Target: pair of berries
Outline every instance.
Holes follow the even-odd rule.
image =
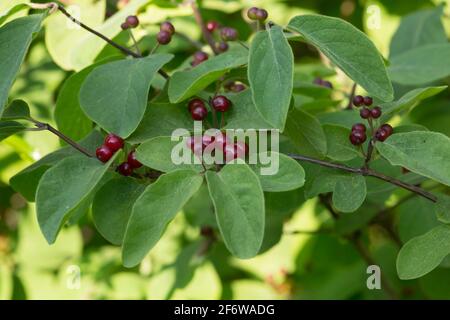
[[[259,8],[255,7],[251,7],[253,8],[248,9],[247,14],[248,18],[251,20],[262,22],[264,22],[268,17],[268,12],[264,9]]]
[[[365,106],[360,110],[360,114],[361,118],[366,119],[378,119],[382,114],[381,108],[378,106],[371,108],[371,109],[367,107],[371,107],[373,103],[373,99],[372,98],[368,96],[364,97],[360,95],[358,95],[353,98],[353,102],[354,106],[358,107]]]
[[[351,143],[356,146],[361,145],[367,140],[366,130],[366,126],[362,123],[358,123],[354,125],[353,124],[352,129],[349,138]]]
[[[122,31],[123,30],[132,29],[137,27],[139,24],[139,20],[137,16],[131,15],[124,20],[126,21],[121,24]]]
[[[124,146],[124,140],[118,136],[111,133],[106,136],[103,145],[96,149],[96,155],[99,160],[104,163],[108,162],[114,154]]]
[[[206,23],[206,28],[208,32],[212,33],[220,28],[220,24],[216,21],[210,21]],[[229,45],[227,43],[226,41],[218,42],[215,45],[217,52],[221,53],[225,52],[229,49]],[[230,34],[232,38],[233,36],[233,31],[229,31],[225,30],[226,31],[223,31],[226,37],[230,36]],[[237,31],[234,31],[235,34],[236,32],[236,39],[237,37]],[[228,28],[223,28],[226,29]]]
[[[209,57],[208,54],[202,51],[198,51],[194,54],[193,59],[193,61],[191,61],[191,65],[195,67],[196,66],[205,61],[208,60]]]
[[[138,169],[138,168],[142,167],[142,163],[139,162],[136,157],[135,151],[132,151],[128,154],[127,161],[122,163],[117,167],[117,171],[122,175],[125,176],[129,176],[133,173],[134,169]]]
[[[220,37],[221,37],[223,41],[234,41],[238,39],[238,31],[235,29],[231,27],[222,27],[221,29],[220,24],[216,21],[209,21],[206,25],[206,29],[211,33],[212,33],[217,30],[220,28],[220,32]]]
[[[188,107],[189,110],[193,119],[197,121],[202,121],[207,117],[208,111],[205,105],[204,101],[198,98],[195,98],[189,102]],[[230,100],[224,96],[218,95],[213,98],[210,103],[215,110],[219,112],[224,112],[228,111],[232,104]]]
[[[160,30],[158,33],[156,37],[157,41],[160,45],[165,45],[171,42],[172,37],[175,32],[175,28],[174,28],[173,24],[168,21],[164,21],[160,26]]]
[[[384,124],[380,126],[375,133],[375,137],[377,140],[382,142],[386,140],[389,136],[393,134],[393,130],[394,131],[392,126],[388,124]]]
[[[222,150],[225,160],[231,161],[237,158],[245,158],[246,154],[248,154],[249,149],[248,145],[244,142],[238,142],[234,143],[228,139],[224,133],[220,133],[214,136],[204,135],[201,137],[189,137],[187,141],[187,145],[196,156],[201,156],[206,147],[211,146],[215,149]]]
[[[333,86],[331,82],[323,79],[319,77],[314,79],[313,83],[317,85],[331,89],[333,88]]]

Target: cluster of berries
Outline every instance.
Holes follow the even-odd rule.
[[[137,27],[139,25],[139,21],[138,17],[134,15],[129,15],[121,25],[122,30],[132,29]]]
[[[248,8],[247,15],[250,20],[256,21],[263,22],[268,18],[268,12],[264,9],[259,8],[255,7],[253,7],[249,9]]]
[[[249,150],[247,143],[243,142],[234,142],[227,137],[225,133],[220,132],[214,136],[206,135],[199,137],[189,137],[187,140],[187,145],[196,156],[201,157],[205,149],[209,146],[211,150],[222,150],[223,154],[223,159],[227,161],[231,161],[238,158],[244,159],[247,154],[248,154]]]
[[[204,120],[207,117],[208,113],[205,103],[202,99],[196,98],[191,100],[188,104],[188,108],[193,120],[200,121]],[[211,99],[210,104],[216,111],[220,112],[224,112],[228,111],[232,104],[232,102],[226,97],[221,95],[217,95]]]
[[[118,136],[111,133],[106,136],[103,145],[96,149],[96,156],[100,161],[104,163],[108,162],[117,151],[123,148],[124,144],[124,140]],[[134,169],[140,168],[142,165],[136,158],[135,152],[133,151],[128,154],[127,161],[122,163],[118,166],[117,171],[124,176],[128,176],[132,174]]]
[[[373,99],[367,96],[365,97],[358,95],[353,98],[353,105],[356,107],[363,107],[360,111],[361,118],[368,120],[372,129],[372,119],[377,119],[381,117],[382,113],[381,107],[377,106],[370,108],[373,104]],[[350,141],[353,145],[361,145],[367,140],[367,136],[366,132],[367,130],[365,125],[361,123],[354,124],[352,127],[351,133],[349,137]],[[375,140],[383,142],[393,133],[393,129],[391,125],[387,124],[383,124],[375,131],[374,136]]]
[[[175,29],[172,23],[168,21],[166,21],[160,24],[160,30],[158,33],[156,37],[157,41],[160,45],[165,45],[171,42],[172,37],[175,32]]]
[[[333,87],[332,83],[329,81],[323,79],[319,77],[318,77],[314,79],[313,83],[320,86],[332,89]]]

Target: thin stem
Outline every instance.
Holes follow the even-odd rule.
[[[158,42],[153,48],[150,53],[150,55],[154,54],[159,47],[160,45]]]
[[[212,35],[208,30],[204,22],[201,14],[196,2],[196,0],[191,0],[190,3],[192,9],[194,14],[194,17],[197,23],[201,29],[204,40],[208,43],[212,50],[216,55],[220,53],[216,46],[216,44]]]
[[[238,43],[243,47],[248,50],[249,50],[249,47],[241,40],[239,40]]]
[[[412,192],[417,194],[433,202],[437,202],[437,197],[425,190],[417,186],[404,182],[392,177],[383,174],[368,168],[355,168],[344,165],[339,164],[325,161],[305,156],[293,154],[289,154],[287,155],[296,160],[303,161],[319,165],[325,167],[365,176],[370,176],[387,182]]]
[[[347,109],[351,110],[353,107],[353,101],[355,94],[357,86],[357,83],[355,82],[352,87],[351,92],[349,97],[349,101],[347,107]]]
[[[131,29],[128,29],[129,34],[132,40],[134,46],[137,53],[142,56],[142,55],[137,42]]]
[[[374,148],[375,141],[373,137],[371,137],[370,141],[369,139],[367,154],[365,158],[364,168],[365,166],[366,170],[369,166],[369,162],[371,161]]]
[[[220,125],[219,129],[220,128],[222,128],[225,124],[225,114],[223,111],[221,114]]]

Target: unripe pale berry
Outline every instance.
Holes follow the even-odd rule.
[[[214,109],[220,112],[226,112],[231,106],[231,101],[227,98],[225,96],[219,95],[220,96],[216,96],[212,99],[211,103]]]
[[[108,162],[114,154],[114,153],[111,149],[104,145],[103,145],[96,149],[96,155],[97,159],[104,163]]]
[[[370,118],[371,116],[371,112],[370,110],[366,108],[362,108],[360,111],[360,114],[361,118],[366,119]]]
[[[252,7],[248,9],[247,14],[248,18],[251,20],[255,20],[259,19],[257,17],[257,13],[259,9],[256,7]]]
[[[118,136],[114,134],[111,133],[107,135],[104,141],[104,145],[114,152],[118,151],[120,149],[124,146],[124,140]]]
[[[159,44],[164,45],[165,45],[171,42],[171,34],[169,32],[165,31],[161,30],[163,31],[158,32],[157,37],[156,37]]]
[[[137,152],[133,151],[128,154],[127,161],[133,169],[136,169],[142,167],[142,163],[137,160],[136,155],[136,153]]]
[[[167,21],[164,21],[160,26],[160,31],[165,31],[171,34],[172,36],[175,32],[175,28],[171,22]]]
[[[136,28],[139,24],[139,20],[137,16],[131,15],[126,18],[126,22],[130,28]]]

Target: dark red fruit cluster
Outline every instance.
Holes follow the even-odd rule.
[[[122,30],[125,30],[135,28],[139,25],[139,21],[138,17],[134,15],[129,15],[121,25]]]
[[[357,146],[362,144],[367,140],[366,131],[366,127],[363,123],[358,123],[354,125],[353,124],[352,129],[349,138],[352,144]]]
[[[124,140],[118,136],[111,133],[106,136],[103,145],[96,149],[96,155],[99,160],[105,163],[109,161],[114,154],[123,147],[124,143]]]
[[[378,106],[372,107],[374,108],[368,108],[371,107],[373,103],[373,99],[372,98],[368,96],[364,97],[360,95],[358,95],[353,98],[353,104],[355,107],[359,107],[363,106],[364,107],[360,110],[360,114],[361,118],[366,119],[378,119],[382,114],[381,108]]]
[[[253,8],[248,9],[247,14],[248,18],[251,20],[263,22],[268,18],[268,12],[264,9],[259,8],[255,7],[251,7]]]
[[[171,42],[172,36],[175,33],[175,29],[172,23],[168,21],[166,21],[160,24],[160,30],[158,33],[156,37],[157,41],[160,45],[165,45]]]
[[[190,111],[193,120],[200,121],[204,120],[207,117],[208,111],[203,100],[202,100],[198,98],[194,98],[196,99],[191,100],[188,105],[189,113]]]
[[[329,81],[323,79],[319,77],[318,77],[314,79],[313,83],[320,86],[332,89],[333,87],[332,83]]]
[[[381,142],[385,141],[389,136],[393,134],[393,128],[391,125],[387,124],[384,124],[380,126],[375,133],[375,139]]]
[[[226,134],[220,133],[214,136],[204,135],[200,139],[195,137],[190,137],[187,141],[187,145],[192,151],[196,156],[201,156],[206,147],[210,146],[212,143],[212,147],[223,151],[224,160],[228,160],[230,161],[239,158],[244,158],[248,154],[249,148],[247,144],[243,142],[234,142],[227,138]],[[195,140],[201,141],[201,144],[197,142]]]
[[[193,59],[193,61],[191,61],[191,65],[194,66],[196,66],[205,61],[209,59],[208,54],[202,51],[198,51],[194,54]]]
[[[135,151],[131,151],[128,155],[127,160],[119,165],[117,168],[117,170],[121,175],[125,176],[129,176],[133,173],[134,169],[138,169],[138,168],[142,167],[142,163],[139,162],[136,157]]]

